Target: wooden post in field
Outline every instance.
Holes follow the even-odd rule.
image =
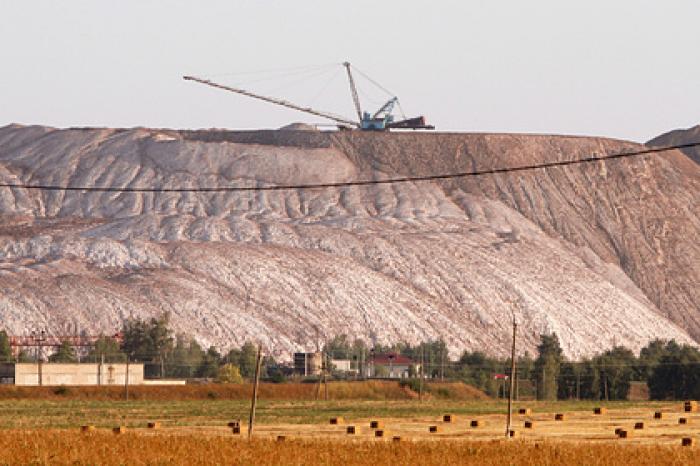
[[[546,366],[543,365],[542,370],[542,383],[541,392],[542,400],[546,400],[547,399],[547,395],[548,389],[546,381],[547,380],[546,371]]]
[[[260,344],[258,347],[254,379],[253,393],[252,396],[250,413],[249,417],[248,434],[249,439],[252,437],[254,424],[256,406],[260,373],[261,368],[262,356],[262,349]]]
[[[125,395],[125,400],[128,401],[129,397],[129,365],[130,359],[128,355],[127,354],[126,363],[125,384],[125,390],[124,397]]]
[[[420,351],[420,358],[419,377],[420,375],[419,384],[419,401],[421,401],[422,403],[423,395],[423,388],[424,366],[424,347],[422,343],[421,342]]]
[[[508,397],[508,405],[507,424],[505,433],[506,439],[510,438],[510,433],[512,422],[512,412],[513,396],[515,384],[515,374],[516,370],[515,355],[516,335],[517,327],[517,323],[513,315],[513,334],[512,338],[511,359],[510,386]]]

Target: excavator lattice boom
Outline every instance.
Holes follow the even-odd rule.
[[[192,81],[212,87],[236,93],[267,102],[296,110],[331,120],[337,123],[340,129],[355,128],[370,131],[385,131],[393,128],[400,129],[434,129],[433,125],[427,125],[423,116],[395,121],[392,112],[394,106],[398,104],[398,98],[393,96],[373,114],[362,110],[356,85],[351,69],[350,63],[346,61],[342,64],[346,70],[354,106],[357,113],[358,121],[354,121],[339,115],[296,104],[283,99],[263,95],[239,88],[217,83],[207,79],[190,76],[183,76],[184,80]],[[362,76],[368,77],[361,72]],[[371,81],[376,85],[378,83]]]

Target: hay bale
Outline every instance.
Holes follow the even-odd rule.
[[[483,427],[485,424],[483,420],[471,420],[470,425],[473,428]]]
[[[658,411],[654,413],[654,419],[663,419],[663,413],[659,411]]]
[[[342,417],[332,417],[334,418],[330,418],[330,424],[333,425],[339,425],[344,423],[344,418]]]
[[[689,400],[691,401],[686,401],[684,404],[684,411],[687,412],[697,412],[698,410],[698,402],[693,400]]]
[[[353,426],[347,426],[346,429],[346,434],[351,435],[356,435],[360,433],[360,431],[359,427]]]
[[[691,447],[695,445],[695,438],[685,437],[683,439],[682,437],[681,445],[684,446],[689,446]]]
[[[147,427],[150,429],[160,429],[161,427],[161,423],[158,421],[152,421],[154,422],[149,422],[147,423]]]
[[[278,443],[279,442],[283,442],[286,441],[286,436],[284,435],[278,435],[276,439]]]
[[[565,419],[565,414],[561,413],[556,413],[555,416],[555,421],[564,421]]]
[[[436,425],[431,425],[433,426],[429,426],[429,432],[432,433],[437,433],[441,431],[440,427]]]
[[[241,433],[241,429],[240,426],[235,426],[231,428],[232,430],[232,434],[237,435],[238,435]]]
[[[373,429],[380,429],[384,428],[384,423],[381,421],[377,420],[373,420],[371,421],[370,422],[370,428]]]
[[[401,437],[399,436],[393,436],[392,439],[393,442],[399,442],[401,441]]]
[[[594,414],[597,415],[604,415],[608,413],[607,408],[603,407],[598,407],[594,408]]]
[[[524,426],[525,428],[529,429],[533,429],[534,427],[534,422],[532,421],[525,421]]]
[[[378,429],[374,431],[375,435],[375,437],[384,437],[386,432],[385,431],[381,429]]]
[[[521,415],[531,415],[532,411],[531,408],[521,408],[518,410],[518,414]]]
[[[614,432],[616,436],[619,436],[621,431],[624,430],[620,427],[616,428]]]
[[[124,426],[117,426],[119,427],[114,427],[112,430],[114,434],[122,434],[126,433],[126,427]]]
[[[95,430],[95,426],[91,425],[84,425],[82,426],[81,427],[81,432],[92,432]]]
[[[450,414],[446,414],[444,415],[443,416],[443,422],[447,423],[451,423],[456,422],[456,419],[454,415]]]
[[[680,419],[679,417],[678,423],[681,424],[686,425],[690,423],[690,419],[689,418],[681,417]]]
[[[632,437],[632,431],[629,431],[624,429],[620,429],[618,436],[619,438],[628,439]]]
[[[240,427],[240,420],[235,420],[227,423],[227,426],[231,428],[238,427]]]
[[[509,433],[509,437],[512,438],[516,438],[518,436],[518,432],[514,430],[510,430]]]
[[[644,429],[644,423],[642,422],[636,422],[634,426],[635,431],[636,430],[640,430]]]

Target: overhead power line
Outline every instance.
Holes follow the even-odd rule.
[[[204,193],[219,192],[250,192],[321,189],[405,183],[444,180],[506,173],[510,173],[574,165],[657,153],[700,146],[700,142],[683,144],[616,153],[571,160],[548,162],[527,165],[442,174],[403,177],[378,180],[363,180],[340,182],[277,185],[269,186],[231,186],[156,188],[146,187],[110,187],[88,186],[65,186],[44,184],[0,183],[0,187],[36,190],[61,191],[106,192],[131,193],[183,193],[200,192]]]

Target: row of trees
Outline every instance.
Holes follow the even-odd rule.
[[[183,335],[174,335],[169,326],[169,316],[165,315],[147,320],[135,319],[126,320],[122,330],[123,336],[121,343],[110,337],[100,337],[86,354],[78,354],[73,346],[68,342],[64,342],[48,358],[48,362],[57,362],[68,363],[81,361],[115,363],[128,361],[145,363],[146,377],[191,378],[204,378],[217,379],[227,382],[242,382],[243,378],[253,378],[257,356],[257,348],[251,343],[246,343],[240,348],[235,348],[222,355],[215,347],[204,348],[193,338]],[[40,354],[21,351],[18,356],[13,357],[8,337],[5,331],[0,331],[0,362],[35,362]],[[278,380],[281,374],[273,358],[265,357],[263,367],[262,377]]]
[[[540,399],[626,399],[633,382],[645,382],[653,399],[700,398],[700,352],[697,348],[672,341],[654,340],[642,349],[638,356],[625,347],[617,346],[591,358],[571,362],[564,357],[558,336],[541,334],[535,358],[526,353],[517,360],[517,379],[520,394],[530,394]],[[121,343],[109,337],[100,338],[87,354],[81,355],[81,360],[112,362],[132,361],[146,363],[146,377],[203,378],[216,378],[223,381],[237,381],[254,376],[257,349],[251,342],[222,354],[214,347],[204,348],[194,339],[185,335],[174,335],[169,326],[168,314],[147,320],[128,319],[123,326]],[[360,339],[351,340],[344,334],[328,341],[322,350],[327,359],[344,359],[353,361],[353,369],[361,369],[363,364],[370,364],[374,354],[396,352],[422,363],[424,377],[460,380],[480,388],[493,396],[506,392],[505,376],[510,376],[510,360],[490,357],[482,352],[464,352],[458,360],[450,360],[444,340],[438,340],[412,345],[401,343],[390,346],[375,345],[370,347]],[[0,361],[33,361],[36,356],[24,352],[14,359],[7,334],[0,330]],[[48,359],[53,362],[74,362],[79,359],[75,349],[65,341]],[[285,371],[269,356],[264,359],[262,377],[278,381],[284,380]]]
[[[568,399],[573,398],[619,400],[626,399],[634,382],[647,383],[651,397],[655,399],[700,398],[700,350],[688,345],[680,345],[674,341],[653,340],[637,356],[629,349],[622,346],[616,346],[593,357],[572,361],[565,359],[557,334],[542,334],[537,348],[537,354],[533,357],[526,353],[516,360],[519,393],[535,396],[539,399]],[[447,346],[443,340],[428,341],[414,346],[402,343],[391,346],[378,345],[371,349],[361,340],[350,341],[345,334],[328,341],[323,352],[334,358],[369,362],[373,353],[396,352],[407,356],[418,362],[423,361],[425,377],[460,380],[480,388],[492,396],[504,394],[508,384],[504,383],[505,378],[510,376],[510,359],[489,357],[483,352],[464,352],[457,361],[447,358]]]

